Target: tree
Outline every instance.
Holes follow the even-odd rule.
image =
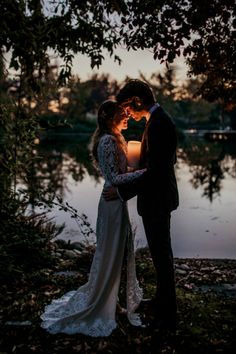
[[[159,1],[151,0],[108,0],[104,1],[84,0],[61,0],[51,2],[36,0],[1,0],[0,11],[0,47],[7,52],[11,51],[11,67],[17,69],[21,67],[31,82],[37,89],[37,79],[41,78],[49,61],[48,49],[55,51],[64,61],[64,65],[61,69],[60,78],[70,77],[73,56],[77,53],[86,54],[91,60],[91,67],[99,66],[104,58],[103,53],[104,49],[115,60],[120,61],[114,51],[118,45],[122,45],[129,49],[143,49],[147,48],[153,51],[154,58],[167,63],[172,63],[177,56],[183,55],[187,61],[191,74],[204,76],[204,81],[198,93],[211,101],[222,97],[224,102],[235,99],[235,75],[233,71],[235,64],[235,28],[236,24],[234,0],[214,0],[210,1],[200,0],[163,0]]]
[[[189,67],[189,73],[195,75],[203,77],[203,82],[198,92],[198,94],[207,99],[213,101],[220,98],[223,102],[234,101],[236,97],[236,80],[234,71],[236,56],[236,42],[235,29],[236,25],[235,14],[236,11],[234,1],[230,0],[215,0],[211,1],[199,0],[183,0],[175,1],[171,0],[163,1],[144,1],[129,1],[128,14],[122,22],[125,22],[131,31],[121,30],[124,36],[124,42],[131,48],[149,48],[154,50],[154,57],[163,62],[172,63],[176,57],[182,54],[185,58]]]
[[[102,74],[102,75],[93,74],[87,81],[81,82],[78,77],[72,77],[69,81],[68,86],[68,90],[65,96],[69,99],[70,104],[66,106],[65,111],[65,115],[69,118],[72,123],[78,122],[79,120],[83,120],[88,112],[95,114],[100,104],[107,99],[115,96],[118,91],[118,84],[116,80],[110,79],[109,75]]]

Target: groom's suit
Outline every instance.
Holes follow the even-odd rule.
[[[124,200],[128,200],[137,194],[137,204],[138,212],[142,217],[148,243],[157,275],[156,304],[156,319],[166,323],[166,325],[174,326],[176,318],[176,306],[175,285],[173,259],[170,236],[170,212],[177,208],[179,203],[177,186],[174,169],[174,165],[176,161],[176,150],[177,142],[175,125],[168,114],[158,105],[151,109],[151,115],[146,125],[143,135],[141,149],[140,164],[140,168],[148,168],[142,179],[131,184],[121,185],[118,188],[119,195]]]

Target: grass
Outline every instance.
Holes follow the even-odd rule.
[[[219,285],[227,283],[232,284],[236,283],[235,261],[225,260],[175,259],[177,269],[182,267],[185,271],[176,274],[178,313],[178,329],[173,346],[166,345],[158,351],[149,328],[132,327],[128,322],[125,316],[120,315],[117,319],[118,327],[109,338],[91,338],[80,334],[72,335],[60,334],[52,335],[40,328],[40,315],[43,311],[45,304],[50,302],[54,298],[59,297],[67,291],[74,289],[86,282],[93,252],[80,255],[76,261],[62,260],[50,268],[40,270],[30,275],[23,281],[18,281],[2,285],[1,299],[1,324],[0,353],[25,353],[81,353],[85,354],[106,353],[116,354],[121,353],[158,353],[199,354],[200,352],[206,354],[220,353],[225,354],[234,354],[236,346],[236,297],[211,291],[205,292],[201,291],[201,285]],[[154,283],[155,276],[149,252],[144,249],[137,252],[137,273],[144,292],[144,297],[152,297],[155,288]],[[152,309],[143,304],[139,310],[145,323],[152,319]],[[74,276],[69,277],[59,276],[54,272],[62,270],[76,270]],[[8,325],[6,321],[31,321],[31,325]],[[125,283],[121,281],[121,301],[125,293],[124,287]]]

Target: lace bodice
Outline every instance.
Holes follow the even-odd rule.
[[[125,183],[130,182],[140,176],[144,173],[145,169],[139,170],[132,172],[126,172],[127,168],[127,163],[126,154],[124,150],[118,146],[116,139],[114,136],[107,134],[100,139],[98,146],[98,156],[99,166],[104,177],[106,186],[111,185],[117,186]]]

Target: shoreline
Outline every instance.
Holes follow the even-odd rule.
[[[1,298],[2,304],[0,326],[2,334],[0,338],[1,354],[13,353],[46,353],[61,354],[67,352],[89,354],[99,353],[126,354],[159,353],[153,345],[153,337],[148,327],[132,327],[125,316],[117,315],[117,327],[110,337],[87,337],[81,334],[69,335],[62,334],[52,335],[46,332],[40,326],[40,317],[46,304],[68,292],[86,283],[95,247],[90,246],[76,251],[77,255],[73,254],[71,249],[64,249],[64,254],[58,252],[59,248],[51,251],[57,253],[57,263],[53,266],[42,269],[15,283],[3,284]],[[235,313],[236,309],[236,260],[214,259],[175,258],[176,284],[178,311],[178,326],[173,350],[168,344],[160,353],[190,354],[199,354],[199,352],[210,354],[219,353],[234,354],[236,343],[235,335],[236,323]],[[151,298],[155,292],[155,274],[148,248],[137,251],[136,257],[137,276],[145,298]],[[138,310],[144,324],[150,322],[153,317],[153,309],[144,303]],[[119,302],[123,307],[126,302],[126,280],[123,272],[120,285]],[[82,247],[78,243],[77,248]]]

